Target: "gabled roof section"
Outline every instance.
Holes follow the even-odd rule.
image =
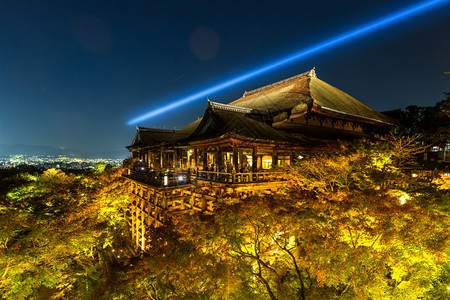
[[[346,93],[315,77],[310,77],[310,94],[314,101],[314,105],[322,110],[364,119],[393,125],[393,120],[381,113],[376,111],[368,106],[362,103]]]
[[[131,145],[126,148],[136,148],[149,147],[167,143],[172,143],[187,137],[189,136],[189,133],[182,132],[181,130],[173,130],[153,128],[137,127],[135,136]]]
[[[393,120],[367,106],[344,92],[317,78],[314,68],[312,70],[260,88],[247,92],[240,98],[230,103],[230,105],[262,110],[266,110],[274,116],[278,113],[285,112],[289,115],[301,115],[307,113],[314,107],[316,112],[327,114],[332,114],[337,117],[346,118],[350,116],[367,122],[394,125]]]
[[[264,122],[256,120],[250,117],[253,111],[252,109],[248,108],[229,105],[208,101],[208,105],[202,120],[190,138],[207,138],[215,136],[219,136],[231,132],[243,136],[256,139],[275,140],[284,140],[286,139],[285,135]]]
[[[181,133],[189,135],[193,133],[198,126],[202,120],[202,118],[198,118],[198,119],[184,127],[180,130],[180,134]]]
[[[306,143],[317,142],[317,140],[307,138],[302,135],[289,134],[285,132],[275,129],[270,125],[265,122],[265,118],[251,109],[233,106],[209,101],[207,108],[201,122],[188,140],[192,141],[211,138],[221,136],[230,133],[242,137],[260,141],[270,141],[286,143],[295,143],[302,142]]]
[[[312,100],[309,93],[309,76],[308,78],[309,71],[284,80],[244,93],[244,96],[230,103],[230,105],[238,106],[273,112],[285,111],[290,110],[300,103],[310,103]]]

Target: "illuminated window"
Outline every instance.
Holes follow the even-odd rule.
[[[264,156],[262,156],[262,169],[270,169],[272,166],[272,156],[266,155]]]
[[[247,166],[252,166],[253,164],[252,155],[245,155]]]
[[[280,166],[289,166],[290,164],[290,156],[288,155],[284,155],[282,156],[278,156],[278,158],[277,165]]]

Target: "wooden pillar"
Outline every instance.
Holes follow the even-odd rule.
[[[207,151],[205,147],[204,149],[203,147],[202,152],[203,158],[202,156],[203,164],[203,170],[206,170],[207,168]]]
[[[189,161],[187,150],[188,152],[188,150],[184,148],[180,148],[179,151],[180,151],[179,164],[180,168],[184,167],[183,166],[183,159],[186,154],[187,161],[186,162],[185,168],[186,167],[187,169]]]
[[[136,239],[136,229],[135,225],[136,223],[136,197],[134,194],[132,198],[131,209],[131,215],[132,219],[131,224],[132,238],[135,239]]]
[[[253,147],[252,156],[252,172],[257,172],[257,147]]]
[[[238,162],[239,158],[238,150],[234,145],[233,148],[233,164],[234,170],[235,172],[239,172],[238,168],[239,160]]]
[[[178,152],[177,150],[179,149],[174,148],[174,152],[172,164],[173,167],[176,168],[178,160]]]
[[[244,167],[244,155],[243,150],[239,150],[238,152],[239,158],[239,164],[240,168],[239,172],[241,172],[241,169],[245,168]]]
[[[145,234],[146,216],[146,200],[145,202],[143,198],[141,201],[141,227],[141,249],[143,252],[145,249]]]
[[[218,171],[220,172],[222,170],[224,166],[223,165],[223,155],[221,150],[219,146],[218,151],[218,163],[217,161],[218,167]]]
[[[220,171],[220,167],[221,155],[220,148],[218,147],[216,147],[214,153],[214,171],[218,172]]]
[[[194,168],[196,168],[197,169],[199,164],[198,161],[198,149],[194,149]]]
[[[155,168],[156,164],[156,157],[157,157],[155,153],[152,152],[151,155],[151,167],[154,168]]]
[[[278,159],[278,155],[277,150],[274,149],[272,152],[272,166],[270,167],[275,168],[277,165]]]
[[[139,243],[140,235],[139,231],[140,223],[140,219],[139,219],[141,211],[140,210],[140,198],[137,198],[136,201],[136,222],[135,226],[136,238],[136,248],[139,248]]]

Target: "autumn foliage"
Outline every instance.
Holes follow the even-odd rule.
[[[110,249],[121,235],[119,231],[126,232],[124,218],[128,200],[126,192],[123,188],[120,171],[95,172],[77,176],[53,169],[49,169],[41,174],[20,174],[23,184],[13,189],[6,195],[1,197],[0,210],[0,296],[5,299],[27,299],[34,297],[44,299],[51,298],[83,298],[95,294],[95,289],[101,286],[107,277],[114,260],[110,255]]]
[[[326,151],[310,154],[277,176],[288,184],[273,195],[257,195],[235,204],[218,204],[214,216],[198,213],[173,215],[168,225],[151,231],[149,247],[145,253],[139,253],[130,247],[127,214],[128,197],[126,183],[120,176],[122,170],[104,170],[76,176],[51,169],[39,175],[22,174],[17,186],[1,197],[0,216],[0,295],[6,299],[27,299],[31,297],[71,299],[448,299],[450,295],[449,230],[450,198],[447,175],[435,179],[412,177],[403,170],[398,158],[401,152],[390,143],[363,141],[332,146]]]
[[[221,205],[213,216],[187,214],[173,216],[171,225],[154,231],[148,255],[138,263],[109,295],[120,299],[125,291],[128,297],[139,299],[390,299],[444,299],[449,297],[449,238],[448,193],[427,179],[412,178],[398,167],[398,150],[383,142],[359,141],[353,144],[343,144],[331,147],[327,151],[311,155],[285,171],[281,177],[291,183],[289,187],[272,196],[262,195],[231,205]]]

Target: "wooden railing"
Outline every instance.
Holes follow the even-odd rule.
[[[184,171],[180,172],[166,171],[142,171],[134,170],[123,176],[129,178],[154,187],[175,186],[192,183],[196,180],[201,180],[226,183],[242,183],[265,182],[273,180],[273,174],[269,172],[259,172],[233,173],[210,171]]]
[[[229,183],[261,182],[270,181],[272,176],[269,172],[239,173],[230,173],[210,171],[198,171],[196,175],[196,179],[201,180]]]
[[[193,174],[189,172],[151,171],[131,171],[130,173],[124,176],[126,177],[148,185],[156,187],[173,186],[183,185],[191,183]]]

